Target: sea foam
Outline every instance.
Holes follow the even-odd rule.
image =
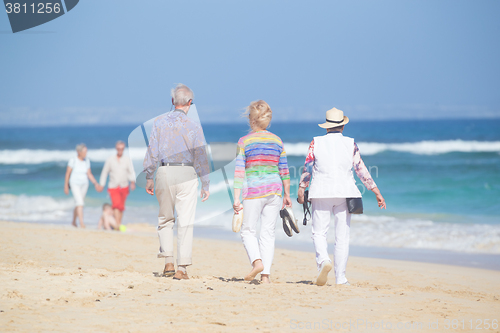
[[[415,218],[399,218],[391,216],[372,216],[364,214],[352,217],[350,229],[350,243],[353,245],[377,247],[447,250],[466,253],[500,254],[500,224],[447,223]],[[74,203],[70,198],[54,198],[47,196],[34,196],[2,194],[0,198],[0,220],[24,221],[58,223],[70,225]],[[204,203],[198,205],[196,215],[195,226],[221,229],[231,232],[232,209],[230,204],[217,204],[216,196],[210,199],[211,204]],[[158,209],[157,205],[145,204],[140,206],[128,204],[123,223],[148,223],[154,225],[157,219]],[[299,220],[299,227],[301,232],[293,237],[293,242],[311,242],[311,220],[306,227],[301,222],[303,217],[300,205],[294,204],[293,208],[295,217]],[[96,203],[85,207],[85,218],[86,224],[92,227],[96,226],[101,212],[101,205]],[[280,219],[276,226],[276,236],[278,240],[290,241],[283,231]],[[327,240],[333,245],[335,237],[333,218]],[[224,192],[225,184],[218,183],[216,192]]]
[[[390,151],[408,153],[420,155],[433,155],[450,153],[454,152],[469,153],[493,153],[500,152],[500,141],[475,141],[453,140],[447,140],[443,141],[423,141],[411,143],[386,143],[364,142],[357,142],[358,146],[362,155],[374,155],[386,151]],[[287,155],[294,156],[305,156],[308,149],[309,143],[284,143]]]
[[[500,141],[475,141],[453,140],[447,140],[445,141],[423,141],[411,143],[391,143],[359,142],[358,145],[362,155],[375,155],[387,151],[416,154],[419,155],[433,155],[450,153],[454,152],[467,153],[500,153]],[[58,150],[26,149],[10,150],[0,150],[0,164],[33,164],[66,162],[71,158],[76,156],[75,150]],[[105,162],[108,157],[116,153],[115,148],[89,149],[88,154],[89,159],[93,162]],[[307,154],[309,143],[302,142],[296,143],[287,143],[283,143],[288,156],[304,156]],[[140,148],[135,147],[127,149],[127,152],[133,161],[139,161],[143,160],[146,152],[146,147]]]
[[[49,196],[36,196],[1,194],[0,197],[0,219],[6,220],[37,221],[41,220],[46,221],[57,221],[64,218],[68,218],[69,216],[68,212],[74,208],[74,203],[73,199],[56,199]]]

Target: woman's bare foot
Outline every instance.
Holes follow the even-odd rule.
[[[261,260],[259,259],[258,259],[254,261],[252,265],[253,267],[252,271],[243,279],[246,281],[252,281],[256,276],[258,274],[263,271],[264,267]]]
[[[262,274],[261,277],[261,283],[270,284],[271,282],[269,278],[269,275],[267,274]]]
[[[77,227],[76,221],[74,220],[73,219],[72,226]]]

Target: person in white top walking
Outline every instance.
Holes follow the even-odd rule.
[[[97,191],[102,191],[101,187],[97,182],[91,172],[90,161],[86,156],[87,154],[87,148],[84,143],[76,145],[77,157],[74,157],[69,160],[65,177],[64,192],[68,196],[70,188],[75,200],[75,208],[73,214],[72,226],[77,227],[76,220],[78,216],[81,228],[86,228],[83,219],[83,212],[84,200],[88,189],[89,179],[94,185]]]
[[[316,260],[319,272],[316,282],[317,286],[326,284],[328,272],[332,269],[332,264],[328,254],[327,234],[329,229],[331,212],[334,214],[335,232],[334,264],[335,268],[336,283],[349,285],[345,275],[349,249],[349,237],[351,214],[348,210],[346,198],[361,198],[361,193],[356,185],[352,171],[353,167],[366,188],[375,193],[380,208],[386,209],[385,201],[362,160],[360,156],[358,147],[352,138],[347,137],[342,134],[345,124],[349,123],[349,118],[340,110],[334,108],[326,112],[326,123],[319,124],[320,127],[327,129],[327,134],[316,138],[311,142],[299,186],[298,195],[298,202],[303,204],[305,188],[309,185],[312,176],[309,192],[309,198],[312,204],[312,236],[316,252]]]
[[[100,180],[101,191],[106,186],[106,182],[109,174],[108,192],[112,202],[112,206],[118,230],[120,226],[125,208],[125,202],[130,190],[135,190],[135,184],[136,176],[129,156],[123,154],[126,146],[124,141],[118,141],[115,146],[116,148],[117,154],[109,157],[106,162],[101,173]]]

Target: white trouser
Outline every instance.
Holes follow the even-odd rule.
[[[89,186],[89,182],[81,184],[69,183],[69,185],[75,201],[75,206],[84,206],[84,200]]]
[[[173,257],[174,252],[173,247],[174,236],[173,229],[175,222],[177,222],[177,265],[191,265],[192,261],[193,226],[194,222],[197,200],[198,179],[194,168],[185,166],[163,166],[157,169],[156,178],[156,187],[155,192],[160,206],[158,218],[158,234],[160,243],[159,258],[169,257]],[[177,218],[174,217],[174,210],[177,214]]]
[[[319,270],[323,261],[331,261],[328,254],[327,234],[329,229],[331,214],[333,211],[335,226],[334,265],[337,285],[347,282],[345,274],[349,251],[349,238],[351,214],[348,212],[345,198],[317,198],[311,199],[312,205],[312,237],[316,252],[316,260]]]
[[[261,274],[269,274],[273,260],[275,243],[275,230],[276,224],[282,204],[282,198],[277,195],[272,195],[261,198],[253,199],[247,199],[243,201],[243,220],[241,230],[241,237],[251,263],[258,259],[262,260],[264,268]],[[260,218],[261,224],[259,239],[256,236],[256,231],[257,223]]]

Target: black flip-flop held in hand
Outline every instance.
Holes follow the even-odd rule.
[[[288,237],[292,237],[293,233],[291,232],[293,231],[296,233],[300,233],[297,223],[296,219],[294,217],[293,212],[291,207],[285,207],[284,209],[280,210],[280,217],[282,218],[283,222],[283,228]]]

